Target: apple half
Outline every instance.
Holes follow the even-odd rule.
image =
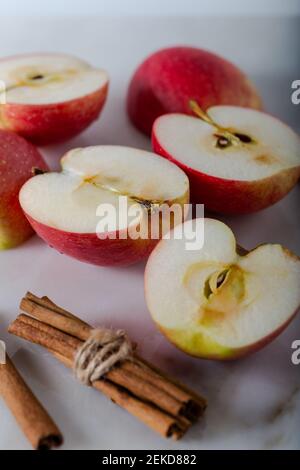
[[[108,89],[108,77],[106,71],[91,67],[88,63],[71,56],[59,54],[36,54],[10,57],[0,60],[0,80],[6,87],[0,94],[0,128],[12,130],[38,144],[44,144],[66,139],[79,133],[98,117],[105,101]]]
[[[161,331],[171,342],[186,353],[200,358],[224,360],[237,358],[260,349],[278,335],[290,322],[300,305],[300,259],[279,244],[268,244],[262,245],[243,255],[239,255],[234,235],[229,227],[219,221],[212,219],[204,219],[204,241],[202,248],[197,250],[187,250],[186,236],[176,238],[176,233],[184,228],[183,233],[187,234],[201,230],[203,219],[194,219],[174,228],[169,239],[162,239],[151,254],[148,260],[145,273],[145,296],[150,313]]]
[[[151,229],[151,223],[147,225],[153,214],[162,204],[173,205],[183,208],[181,222],[184,216],[184,206],[189,200],[189,184],[187,176],[175,165],[149,152],[132,148],[116,146],[97,146],[71,150],[61,159],[62,172],[37,175],[21,188],[19,197],[21,206],[36,233],[50,245],[59,251],[82,261],[98,265],[125,265],[134,263],[146,257],[157,243],[159,237],[155,238],[146,230]],[[162,232],[153,230],[154,235],[162,236]],[[156,223],[160,226],[161,220],[158,216]],[[98,227],[101,220],[105,223]]]
[[[275,118],[260,111],[232,106],[214,106],[205,113],[195,102],[191,102],[191,106],[197,117],[180,114],[169,114],[159,117],[153,125],[152,140],[154,151],[174,162],[186,172],[190,181],[191,201],[205,204],[206,208],[215,212],[226,214],[240,214],[258,211],[275,203],[285,196],[298,181],[300,174],[300,140],[298,135],[290,128]]]

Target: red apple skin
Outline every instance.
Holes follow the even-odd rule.
[[[51,247],[64,254],[84,262],[100,266],[126,266],[138,262],[147,257],[156,245],[159,240],[143,239],[134,240],[130,238],[124,239],[120,239],[121,232],[116,233],[117,237],[113,239],[108,238],[101,240],[97,237],[96,233],[87,233],[87,234],[68,232],[48,226],[37,221],[27,214],[26,215],[27,219],[36,233]]]
[[[193,114],[189,107],[189,100],[194,99],[205,110],[214,105],[233,105],[258,109],[262,108],[261,100],[256,90],[245,74],[230,62],[210,52],[192,47],[173,47],[158,51],[150,56],[137,68],[130,82],[127,100],[127,106],[129,117],[134,125],[145,134],[150,135],[153,123],[157,117],[164,114],[174,112],[178,113]]]
[[[0,249],[5,249],[15,247],[24,241],[32,235],[33,231],[24,214],[20,206],[18,197],[19,191],[23,184],[33,175],[32,170],[34,166],[44,170],[48,170],[47,166],[38,150],[30,143],[23,138],[9,131],[0,129]]]
[[[0,128],[9,129],[19,134],[38,145],[43,145],[64,140],[78,134],[91,124],[99,115],[104,105],[108,90],[108,84],[105,84],[103,87],[85,96],[72,100],[60,103],[35,105],[25,104],[9,103],[0,106]]]
[[[152,136],[152,147],[154,152],[166,158],[180,167],[186,173],[189,178],[190,186],[191,202],[194,203],[204,204],[206,208],[216,213],[233,215],[246,214],[258,211],[276,203],[286,195],[296,184],[300,176],[300,167],[285,170],[273,176],[252,182],[231,180],[220,178],[205,174],[187,166],[181,162],[174,159],[162,146],[157,138],[155,128],[156,124],[154,122]]]

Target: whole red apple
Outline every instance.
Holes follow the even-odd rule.
[[[20,206],[18,196],[21,186],[33,175],[32,171],[34,167],[47,170],[47,166],[37,149],[23,138],[9,131],[0,130],[0,249],[5,249],[14,247],[21,243],[34,233],[26,218]]]
[[[62,140],[74,136],[83,130],[97,118],[105,102],[108,88],[108,77],[105,71],[94,68],[85,62],[74,57],[60,54],[40,54],[34,55],[15,56],[0,60],[0,80],[5,84],[5,95],[0,93],[1,103],[0,107],[1,113],[0,128],[9,129],[38,144],[45,144]]]
[[[189,103],[191,99],[196,100],[203,109],[220,104],[227,104],[262,109],[261,100],[253,85],[242,71],[228,61],[210,52],[192,47],[173,47],[158,51],[150,56],[139,66],[134,74],[129,86],[127,104],[129,117],[135,126],[141,131],[149,135],[151,134],[152,124],[157,117],[166,113],[175,112],[191,114]]]

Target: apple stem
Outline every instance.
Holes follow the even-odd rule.
[[[124,192],[122,192],[116,188],[109,185],[100,183],[93,180],[96,177],[92,177],[87,179],[84,182],[92,184],[97,187],[117,194],[121,196],[125,196],[141,205],[149,212],[153,212],[156,208],[162,204],[167,203],[167,201],[152,200],[144,199],[138,196],[132,195],[128,193]]]
[[[195,115],[208,124],[212,126],[217,129],[219,140],[219,147],[222,148],[228,147],[230,144],[237,145],[241,144],[241,139],[227,129],[217,124],[208,114],[208,113],[203,110],[195,100],[190,100],[189,103],[190,108]]]

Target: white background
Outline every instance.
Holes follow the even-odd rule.
[[[299,338],[300,318],[296,319],[283,334],[263,350],[244,359],[225,364],[194,359],[175,349],[155,328],[145,305],[143,290],[144,262],[128,268],[104,268],[88,265],[59,254],[37,238],[33,238],[18,248],[0,253],[0,338],[6,341],[8,351],[32,388],[45,405],[65,435],[65,449],[177,449],[256,448],[262,449],[299,448],[300,396],[299,368],[291,364],[291,343]],[[0,38],[0,56],[37,51],[53,51],[71,53],[108,70],[111,80],[108,100],[99,121],[69,142],[40,149],[52,168],[57,168],[60,157],[71,148],[96,144],[120,144],[150,149],[150,141],[132,127],[126,116],[125,102],[128,83],[137,64],[153,50],[172,44],[189,44],[216,52],[237,64],[256,84],[262,96],[266,109],[299,130],[299,107],[291,105],[291,81],[299,78],[299,24],[290,16],[299,2],[288,1],[180,2],[150,1],[64,2],[60,1],[18,2],[10,0],[1,2],[1,15],[18,13],[20,18],[1,21]],[[164,440],[96,392],[75,382],[71,374],[45,351],[7,334],[7,325],[17,316],[19,300],[28,289],[39,295],[47,295],[60,305],[76,313],[92,324],[127,329],[132,339],[139,343],[142,355],[205,395],[209,402],[205,421],[199,424],[179,444]],[[283,244],[300,255],[299,184],[283,201],[259,213],[247,216],[223,218],[234,231],[240,244],[250,249],[258,244],[269,241]],[[28,449],[29,445],[0,399],[0,449]],[[176,11],[178,16],[174,18],[131,17],[147,12],[166,15]],[[253,16],[264,11],[264,17],[246,16],[250,9]],[[102,11],[119,18],[103,18]],[[218,13],[218,18],[209,18],[203,14]],[[192,15],[201,10],[203,16]],[[235,16],[244,13],[243,18]]]
[[[218,15],[222,16],[243,15],[292,15],[300,12],[300,4],[299,0],[209,0],[96,0],[2,0],[1,5],[1,15],[12,15],[27,16],[38,15],[43,16],[56,15],[60,16],[64,15],[68,16],[97,15],[119,15],[123,16],[142,15],[199,15]]]

